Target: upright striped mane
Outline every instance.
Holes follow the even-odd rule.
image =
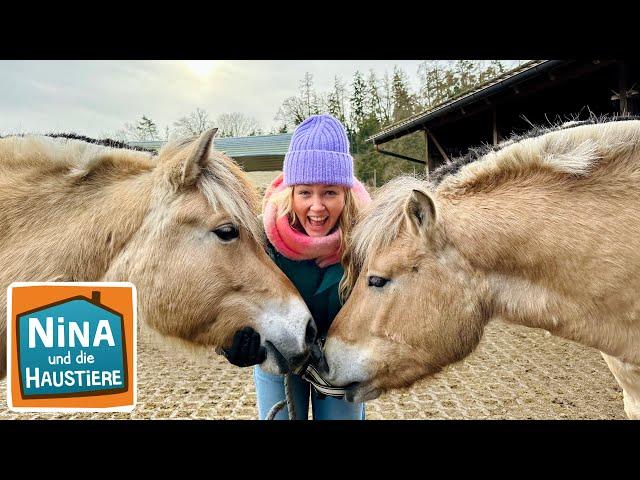
[[[634,152],[640,145],[640,119],[634,118],[599,119],[581,122],[574,122],[550,128],[537,128],[522,136],[513,137],[497,146],[471,150],[469,154],[439,168],[426,179],[414,176],[400,176],[387,183],[378,191],[370,205],[363,209],[347,243],[343,261],[345,265],[345,276],[341,284],[341,292],[345,295],[350,291],[366,261],[372,258],[372,253],[386,249],[397,237],[404,223],[404,205],[414,189],[433,195],[454,197],[461,195],[490,191],[502,182],[519,175],[526,175],[541,169],[557,173],[561,181],[588,175],[600,161]]]
[[[138,173],[152,169],[155,165],[153,152],[147,151],[138,151],[126,148],[106,146],[99,142],[90,142],[80,138],[65,136],[21,135],[0,138],[0,161],[4,167],[20,170],[32,169],[43,174],[52,171],[68,176],[81,178],[92,173],[97,169],[108,169],[123,176]]]
[[[445,181],[449,182],[454,178],[468,182],[476,175],[478,180],[484,180],[482,173],[494,174],[499,170],[519,171],[523,172],[535,168],[549,168],[555,171],[578,175],[586,174],[592,164],[601,158],[619,154],[621,148],[633,148],[640,132],[638,125],[639,117],[595,117],[584,121],[572,121],[547,127],[535,126],[525,134],[515,135],[495,146],[486,145],[469,149],[467,155],[455,159],[437,168],[429,177],[433,185],[438,186]]]

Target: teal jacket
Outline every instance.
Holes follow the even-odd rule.
[[[319,268],[314,260],[306,260],[296,261],[288,259],[281,254],[267,241],[267,252],[272,259],[292,282],[300,293],[309,309],[317,325],[319,336],[325,337],[332,322],[342,306],[339,298],[338,287],[344,271],[340,263],[324,268]]]

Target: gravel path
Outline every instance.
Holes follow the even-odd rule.
[[[466,360],[427,380],[422,381],[407,390],[388,393],[366,405],[367,419],[624,419],[622,392],[598,351],[548,335],[544,331],[493,322],[488,328],[479,348]],[[141,336],[138,345],[138,405],[131,414],[101,414],[95,413],[73,414],[13,413],[6,410],[6,380],[0,381],[0,391],[3,401],[0,419],[61,418],[186,419],[256,419],[257,413],[251,368],[241,369],[231,366],[221,357],[212,353],[203,360],[196,361],[185,354]]]

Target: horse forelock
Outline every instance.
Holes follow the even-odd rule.
[[[414,190],[429,191],[431,188],[429,183],[417,176],[404,175],[395,178],[387,183],[377,191],[371,203],[363,208],[347,242],[346,264],[347,292],[352,289],[361,271],[367,262],[371,260],[373,253],[386,249],[398,236],[404,224],[404,207],[407,200]]]
[[[443,165],[430,174],[429,179],[434,186],[455,189],[472,186],[481,189],[487,177],[506,173],[523,174],[542,168],[562,174],[577,176],[588,175],[600,160],[633,151],[640,140],[640,117],[594,117],[584,121],[571,121],[546,127],[536,126],[523,135],[515,135],[495,146],[486,145],[478,148],[471,148],[466,156],[457,158]]]
[[[215,211],[224,211],[231,216],[238,226],[245,228],[252,238],[260,244],[264,244],[264,233],[258,217],[259,201],[258,194],[241,169],[231,160],[219,152],[213,152],[210,163],[203,172],[199,182],[199,188]]]

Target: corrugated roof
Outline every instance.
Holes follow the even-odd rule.
[[[442,110],[449,106],[475,94],[492,86],[523,73],[549,61],[550,60],[532,60],[502,74],[492,78],[480,84],[469,90],[467,90],[432,107],[387,127],[374,135],[368,138],[367,141],[371,141],[384,136],[391,132],[402,130],[403,127],[418,121],[424,117],[436,115],[438,110]]]
[[[292,133],[287,133],[283,134],[258,136],[214,138],[214,146],[215,150],[220,151],[233,158],[246,157],[275,156],[284,156],[290,144]],[[127,142],[129,145],[158,150],[167,142],[161,141],[143,141],[139,142]]]

